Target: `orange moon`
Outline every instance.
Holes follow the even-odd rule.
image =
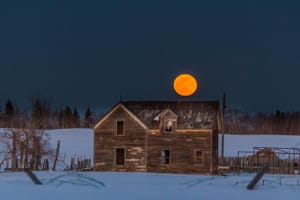
[[[175,79],[173,83],[173,86],[176,93],[181,96],[189,96],[193,95],[196,91],[198,86],[196,85],[198,85],[196,80],[192,75],[188,74],[179,74]]]

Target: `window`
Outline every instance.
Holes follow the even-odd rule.
[[[125,149],[123,148],[117,148],[116,151],[116,165],[125,165]]]
[[[154,122],[155,121],[159,122],[159,128],[161,133],[172,133],[176,132],[177,126],[177,118],[178,118],[176,113],[169,109],[165,109],[154,118]]]
[[[117,121],[117,135],[124,135],[124,121]]]
[[[162,157],[161,162],[163,164],[170,164],[170,150],[163,150],[161,153],[161,159]]]
[[[166,123],[165,130],[167,132],[172,132],[173,130],[173,124],[172,120],[168,120]]]
[[[196,150],[195,153],[195,163],[198,164],[203,164],[204,160],[204,152],[200,150]]]

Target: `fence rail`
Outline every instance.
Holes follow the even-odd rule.
[[[262,160],[261,162],[257,162],[257,159],[254,157],[225,157],[224,159],[224,163],[223,165],[229,167],[228,171],[233,172],[256,172],[265,164],[269,164],[269,168],[267,172],[267,173],[280,174],[297,174],[300,172],[298,163],[297,165],[296,165],[294,160],[290,159],[278,159]]]

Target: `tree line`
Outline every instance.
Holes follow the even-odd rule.
[[[4,106],[0,106],[0,127],[5,128],[21,128],[26,127],[28,123],[34,123],[37,129],[49,129],[72,128],[92,128],[96,120],[96,114],[89,108],[86,109],[83,116],[80,115],[76,107],[66,106],[59,108],[53,108],[50,102],[44,99],[40,98],[30,98],[30,106],[29,110],[22,109],[17,105],[9,99],[5,102]]]
[[[80,115],[76,107],[72,107],[67,105],[59,108],[54,108],[49,101],[38,97],[32,97],[30,100],[30,106],[29,110],[22,109],[12,101],[8,99],[2,107],[0,104],[0,128],[24,128],[28,127],[45,130],[48,129],[77,128],[92,128],[99,117],[89,108],[86,109],[83,115]],[[281,134],[300,135],[300,111],[283,111],[277,110],[270,113],[265,113],[261,112],[253,113],[243,110],[235,108],[226,108],[224,116],[224,132],[230,134]]]
[[[231,109],[225,109],[224,122],[224,129],[225,133],[234,134],[281,134],[296,135],[300,135],[300,111],[283,111],[277,110],[273,112],[269,113],[257,112],[259,113],[252,113],[239,109]]]
[[[0,168],[4,168],[7,170],[13,170],[13,171],[25,169],[27,168],[37,170],[48,170],[51,163],[55,171],[56,162],[63,162],[59,155],[59,146],[55,151],[50,143],[50,137],[46,130],[47,129],[72,128],[92,128],[94,125],[96,116],[94,112],[92,112],[90,108],[87,108],[83,116],[81,117],[76,108],[72,108],[69,106],[65,106],[61,108],[54,109],[48,101],[40,98],[30,98],[30,110],[23,110],[8,99],[5,103],[2,111],[0,108],[0,125],[2,129],[0,136]]]

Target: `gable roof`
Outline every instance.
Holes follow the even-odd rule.
[[[155,121],[159,121],[160,118],[166,116],[164,115],[170,114],[176,118],[177,120],[177,115],[171,110],[169,109],[170,108],[166,109],[160,113],[156,116],[155,116],[153,120]]]
[[[138,123],[146,130],[148,129],[147,125],[146,125],[134,114],[129,110],[121,103],[120,103],[116,105],[115,105],[109,112],[105,114],[99,122],[94,126],[94,130],[101,126],[101,124],[111,116],[111,114],[115,112],[118,108],[122,108],[126,112]]]
[[[159,129],[159,123],[153,119],[164,111],[168,109],[175,113],[178,116],[177,121],[177,129],[207,129],[220,130],[220,120],[219,101],[126,101],[121,103],[139,119],[150,129]]]

